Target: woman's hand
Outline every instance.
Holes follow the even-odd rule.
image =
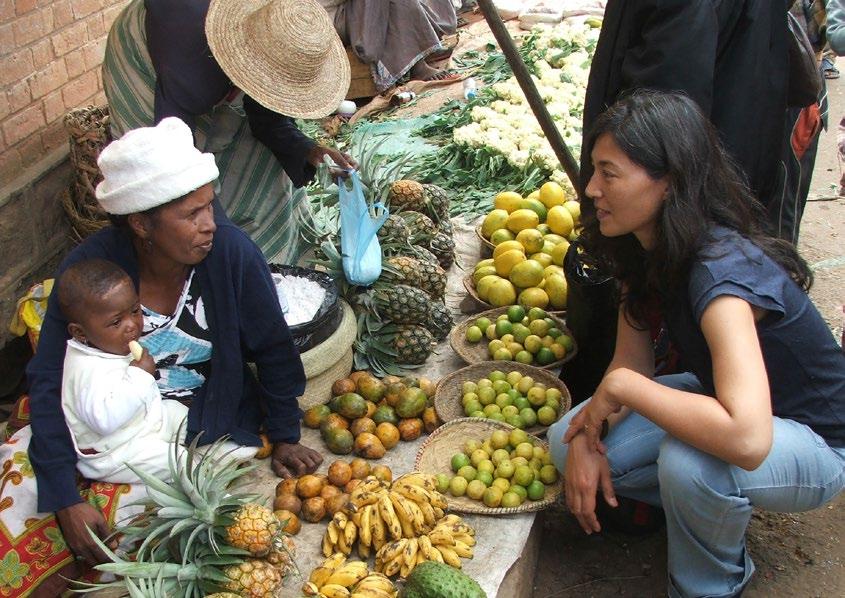
[[[307,161],[316,168],[324,162],[326,155],[340,168],[331,168],[331,171],[334,176],[339,176],[344,177],[348,175],[348,171],[358,168],[358,164],[350,155],[330,147],[317,144],[311,149],[307,157]]]
[[[317,469],[323,460],[318,452],[299,443],[275,443],[273,450],[271,464],[276,475],[283,478],[298,477],[307,473],[311,473]]]
[[[568,443],[577,435],[581,434],[585,435],[589,442],[589,446],[600,452],[604,453],[604,447],[600,440],[603,423],[611,414],[619,412],[622,406],[617,397],[620,388],[625,388],[623,379],[626,374],[622,368],[612,371],[606,375],[588,403],[581,411],[572,418],[563,439],[563,443]]]
[[[117,548],[118,543],[116,539],[106,541],[111,531],[102,513],[88,502],[81,502],[60,510],[54,513],[63,536],[68,546],[75,556],[85,561],[88,565],[92,566],[109,561],[108,557],[95,542],[88,531],[89,527],[107,546],[113,550]]]
[[[588,534],[602,530],[595,513],[597,489],[601,488],[604,499],[611,507],[618,506],[612,484],[608,460],[605,455],[594,449],[589,439],[584,434],[579,434],[570,440],[566,460],[564,482],[565,495],[568,508],[576,518],[584,531]]]

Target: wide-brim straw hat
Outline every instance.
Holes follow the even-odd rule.
[[[345,50],[326,10],[314,0],[211,0],[205,25],[209,46],[215,59],[231,81],[256,101],[272,111],[297,118],[320,118],[334,111],[346,95],[350,82],[350,66]]]

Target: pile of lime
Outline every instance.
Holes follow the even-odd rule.
[[[558,482],[558,472],[551,462],[548,450],[541,446],[536,446],[525,431],[515,428],[509,432],[505,430],[495,430],[483,441],[473,439],[466,441],[462,452],[453,454],[450,464],[454,477],[444,473],[436,474],[438,491],[457,497],[465,496],[482,502],[488,507],[517,507],[527,500],[536,501],[544,498],[547,486]]]
[[[516,371],[505,372],[495,369],[488,376],[477,381],[465,381],[462,386],[462,404],[465,416],[486,418],[505,422],[519,429],[529,428],[536,425],[550,425],[557,420],[561,410],[562,393],[558,388],[550,387]]]
[[[466,330],[466,340],[471,343],[479,343],[485,336],[488,341],[488,353],[493,360],[514,361],[529,365],[536,363],[541,366],[548,365],[565,357],[567,353],[573,350],[574,344],[572,337],[562,331],[557,324],[543,309],[535,307],[528,310],[519,305],[512,305],[494,321],[486,317],[480,317]]]

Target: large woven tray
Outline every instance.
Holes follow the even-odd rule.
[[[481,418],[462,418],[450,421],[437,428],[423,443],[418,451],[415,461],[415,470],[434,474],[439,473],[451,473],[450,461],[453,454],[462,451],[465,442],[469,439],[475,438],[481,441],[498,428],[510,431],[515,428],[505,423]],[[465,497],[453,497],[449,493],[444,494],[450,509],[460,512],[490,515],[516,514],[541,510],[553,504],[560,494],[560,484],[546,485],[546,491],[543,499],[536,501],[527,500],[517,507],[509,508],[491,508],[478,501]],[[548,448],[547,444],[535,436],[528,435],[533,444]]]
[[[492,256],[493,250],[495,249],[495,245],[484,237],[482,234],[482,225],[480,224],[475,228],[475,232],[480,242],[481,256],[484,257],[488,257]]]
[[[464,367],[441,379],[437,386],[434,403],[435,410],[442,421],[447,422],[459,419],[484,419],[482,418],[465,418],[462,402],[462,384],[467,381],[477,382],[495,370],[500,370],[506,373],[513,371],[518,371],[524,376],[530,376],[536,381],[558,389],[561,393],[561,402],[558,419],[571,408],[571,396],[564,382],[555,375],[547,370],[515,362],[495,361],[487,361]],[[526,429],[529,433],[537,435],[544,434],[548,426],[536,425]]]
[[[502,307],[475,314],[467,318],[454,326],[449,336],[450,345],[459,357],[468,364],[472,364],[490,360],[491,358],[488,351],[486,337],[476,343],[471,343],[466,340],[466,331],[478,319],[485,316],[494,323],[500,315],[506,313],[508,307]],[[567,352],[564,357],[544,366],[534,365],[546,369],[556,369],[573,358],[577,353],[577,344],[574,344],[572,351]],[[563,319],[555,312],[547,312],[559,329],[572,336]],[[500,363],[518,363],[505,361]]]

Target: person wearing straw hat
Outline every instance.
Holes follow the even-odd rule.
[[[106,259],[126,271],[137,289],[143,315],[143,331],[139,340],[154,360],[160,396],[188,404],[187,440],[197,437],[202,445],[228,435],[238,458],[254,457],[262,428],[273,445],[272,468],[279,476],[301,475],[315,470],[323,460],[317,452],[299,443],[301,414],[297,399],[305,391],[305,376],[302,363],[282,313],[268,266],[256,245],[222,213],[214,210],[214,185],[219,173],[213,155],[196,150],[190,128],[176,117],[165,118],[156,126],[133,130],[106,147],[97,160],[105,179],[96,187],[96,199],[116,223],[85,239],[60,265],[58,275],[83,259]],[[15,505],[16,516],[25,520],[53,512],[71,552],[91,565],[106,558],[89,536],[86,525],[105,540],[109,531],[101,512],[81,499],[75,476],[77,455],[61,410],[61,384],[69,327],[55,296],[50,297],[37,351],[27,369],[33,426],[20,431],[14,451],[27,451],[37,480],[37,506],[20,499]],[[246,362],[256,365],[255,376]]]
[[[103,66],[104,89],[108,98],[113,138],[118,138],[129,130],[152,125],[169,116],[177,116],[192,128],[198,149],[215,154],[220,171],[220,202],[232,221],[247,232],[268,258],[284,263],[295,263],[305,247],[298,231],[298,222],[311,218],[303,186],[313,178],[316,166],[327,158],[344,170],[358,166],[350,156],[312,141],[297,128],[293,118],[320,118],[336,110],[349,88],[350,66],[341,42],[325,10],[314,0],[132,0],[115,20],[108,37]]]

